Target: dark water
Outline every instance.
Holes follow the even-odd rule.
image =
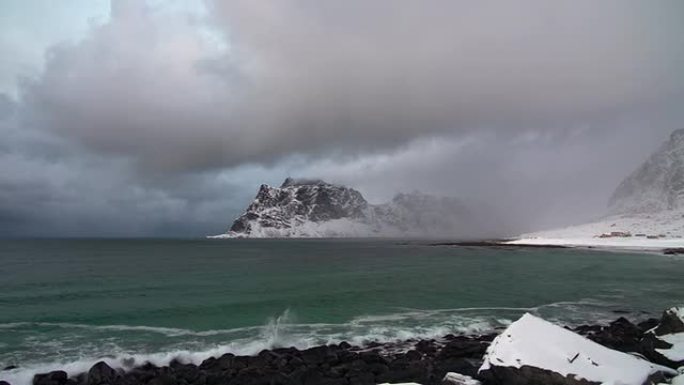
[[[253,353],[274,345],[306,346],[342,340],[356,342],[439,336],[451,333],[479,332],[506,325],[528,310],[554,321],[570,324],[617,319],[617,311],[628,311],[633,318],[655,315],[665,308],[684,303],[684,259],[678,257],[553,249],[505,250],[424,245],[419,242],[304,240],[43,240],[0,242],[0,367],[17,364],[22,368],[0,374],[16,384],[26,380],[33,371],[65,366],[77,372],[101,357],[109,357],[110,362],[121,365],[125,357],[162,363],[176,356],[193,361],[224,352]]]

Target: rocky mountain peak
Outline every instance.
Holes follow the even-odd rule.
[[[461,226],[460,232],[464,232],[463,227],[473,228],[474,221],[460,203],[455,198],[440,198],[421,193],[397,194],[392,201],[382,204],[369,204],[359,191],[349,187],[331,184],[319,179],[300,179],[288,178],[278,187],[261,185],[254,199],[243,213],[233,223],[225,237],[345,237],[422,235],[423,236],[446,236]]]
[[[622,182],[615,191],[609,202],[609,214],[652,213],[667,210],[674,210],[684,208],[684,129],[680,129],[673,132],[668,140],[637,169]]]
[[[294,186],[307,186],[324,185],[328,185],[330,184],[320,179],[316,179],[294,178],[289,177],[284,180],[281,186],[281,188],[289,187]]]
[[[680,143],[684,142],[684,128],[682,129],[678,129],[674,131],[671,135],[670,140],[670,142],[676,143]]]
[[[347,187],[330,184],[320,180],[307,180],[287,178],[279,188],[270,186],[265,184],[261,185],[255,198],[242,215],[236,219],[230,229],[232,233],[247,235],[264,229],[288,231],[305,223],[315,223],[345,218],[356,218],[363,217],[368,204],[361,194],[357,191]]]

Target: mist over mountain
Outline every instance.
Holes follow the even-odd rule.
[[[608,208],[599,212],[595,217],[581,223],[565,227],[554,228],[521,235],[513,243],[592,247],[620,247],[637,249],[680,248],[684,237],[684,128],[672,132],[669,138],[617,186],[609,200]]]
[[[483,221],[457,199],[448,197],[437,197],[418,192],[397,194],[391,201],[380,204],[371,204],[356,190],[345,186],[327,183],[319,179],[299,179],[287,178],[280,187],[261,186],[256,196],[244,213],[235,220],[227,233],[216,237],[235,238],[332,237],[407,237],[438,238],[467,238],[476,236],[487,230]]]

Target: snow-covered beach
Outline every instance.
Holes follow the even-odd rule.
[[[630,214],[610,216],[594,222],[552,230],[524,234],[513,240],[503,242],[504,244],[517,245],[585,247],[648,251],[655,251],[684,248],[684,210],[672,210],[648,214]]]

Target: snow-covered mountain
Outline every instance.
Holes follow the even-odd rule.
[[[662,145],[651,157],[621,183],[610,199],[609,208],[610,214],[634,214],[653,213],[666,210],[684,209],[684,128],[673,132],[669,140]]]
[[[606,216],[594,222],[565,228],[521,235],[519,239],[509,242],[516,244],[536,244],[576,246],[599,246],[633,248],[684,248],[684,128],[673,132],[668,140],[656,151],[635,171],[620,183],[610,199]]]
[[[399,236],[448,237],[464,233],[470,224],[468,211],[456,199],[436,197],[420,193],[398,194],[388,203],[374,205],[367,202],[360,192],[348,187],[327,183],[321,180],[308,180],[287,178],[279,188],[262,184],[255,198],[242,215],[235,220],[227,233],[215,236],[221,238],[250,237],[256,238],[307,237],[391,237]]]

